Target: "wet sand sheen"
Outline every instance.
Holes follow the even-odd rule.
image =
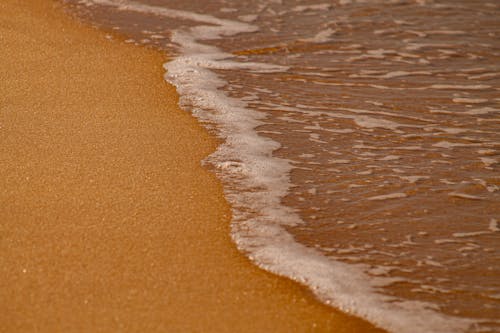
[[[223,197],[221,186],[213,176],[200,167],[200,161],[215,149],[217,143],[191,116],[177,108],[177,94],[162,80],[164,56],[154,51],[107,40],[103,34],[69,20],[51,2],[3,0],[0,6],[1,69],[0,74],[0,219],[0,332],[108,331],[164,332],[169,331],[311,331],[364,332],[377,330],[364,322],[336,312],[314,300],[309,292],[292,282],[261,271],[236,250],[229,236],[230,210]]]

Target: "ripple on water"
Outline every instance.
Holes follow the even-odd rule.
[[[227,140],[225,145],[210,159],[224,182],[228,199],[234,206],[234,236],[240,246],[261,266],[309,285],[326,302],[339,306],[394,331],[471,331],[492,332],[500,330],[499,205],[500,85],[499,22],[500,6],[492,1],[358,1],[344,0],[314,3],[253,0],[250,5],[222,0],[207,2],[141,0],[140,11],[133,1],[123,0],[121,10],[95,5],[113,2],[109,0],[68,1],[90,5],[79,9],[101,23],[130,35],[130,42],[159,46],[177,58],[169,67],[171,81],[178,86],[184,106]],[[392,320],[401,317],[400,326]]]

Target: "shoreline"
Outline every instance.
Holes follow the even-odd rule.
[[[68,18],[53,1],[19,3],[13,0],[0,3],[2,56],[0,99],[0,168],[3,174],[0,183],[1,280],[0,331],[143,331],[147,332],[184,331],[318,331],[363,332],[378,331],[366,322],[339,312],[317,301],[308,290],[294,282],[259,269],[235,249],[229,233],[230,208],[224,198],[219,180],[200,165],[200,161],[216,149],[217,142],[192,116],[178,108],[176,89],[164,82],[162,65],[167,57],[157,51],[106,39],[105,34]]]

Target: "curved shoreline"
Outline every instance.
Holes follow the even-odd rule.
[[[0,107],[0,233],[0,281],[0,331],[12,332],[93,331],[141,331],[145,332],[186,331],[242,332],[247,331],[316,331],[361,332],[376,331],[370,324],[336,311],[316,301],[309,291],[293,282],[260,270],[237,251],[229,236],[230,209],[223,196],[221,186],[214,176],[200,166],[200,161],[216,148],[217,142],[188,114],[177,107],[178,96],[174,88],[163,81],[164,56],[158,52],[106,39],[104,34],[67,18],[53,2],[5,0],[0,5],[1,68]]]

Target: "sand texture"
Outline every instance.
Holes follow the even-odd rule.
[[[187,113],[178,109],[175,89],[164,82],[162,64],[166,58],[158,52],[107,39],[104,34],[66,17],[57,2],[37,0],[1,0],[0,5],[0,332],[272,332],[311,331],[364,332],[374,329],[364,322],[337,312],[317,302],[306,289],[295,283],[260,270],[237,251],[229,236],[230,209],[223,196],[221,186],[214,176],[200,166],[200,161],[215,149],[217,142]]]

